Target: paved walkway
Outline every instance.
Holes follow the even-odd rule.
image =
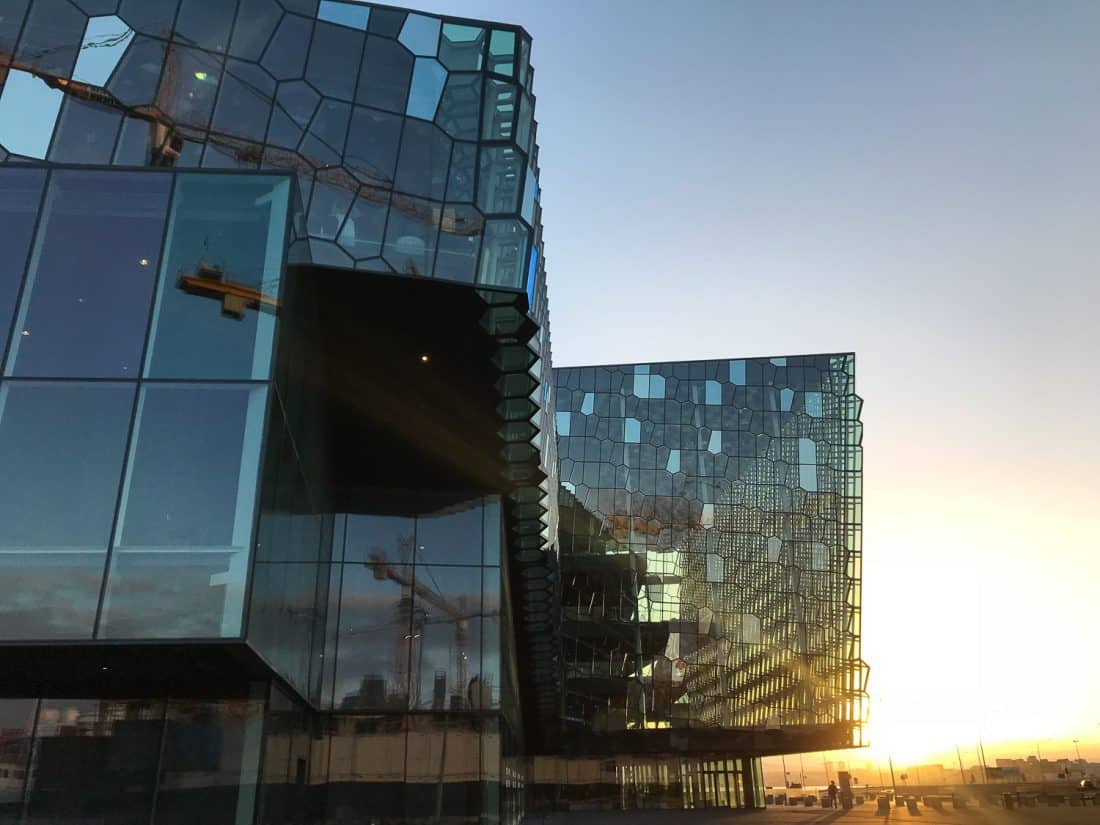
[[[524,825],[823,825],[880,825],[885,822],[891,825],[908,822],[921,825],[1037,825],[1100,825],[1100,807],[1054,807],[1026,808],[1009,811],[991,808],[971,808],[964,810],[948,810],[942,813],[921,807],[919,814],[911,814],[905,809],[892,808],[888,815],[879,814],[873,805],[867,804],[848,811],[837,811],[808,808],[771,808],[761,811],[633,811],[622,812],[591,811],[527,818]]]

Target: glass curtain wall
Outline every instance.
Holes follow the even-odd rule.
[[[85,698],[0,699],[0,823],[7,825],[58,825],[107,821],[121,825],[182,825],[200,820],[211,825],[249,825],[253,820],[266,700],[262,689],[255,699],[201,701],[113,700]]]
[[[0,573],[0,641],[241,637],[284,256],[291,182],[284,176],[0,168],[0,235],[5,251],[0,267],[0,335],[4,348],[0,392]]]

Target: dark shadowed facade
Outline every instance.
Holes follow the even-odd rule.
[[[573,805],[757,806],[760,755],[850,744],[861,723],[864,668],[859,659],[859,417],[851,355],[564,370],[551,369],[529,35],[518,27],[331,0],[0,0],[0,467],[0,823],[165,823],[518,822],[529,808]]]

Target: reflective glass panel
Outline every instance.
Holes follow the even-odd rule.
[[[348,139],[348,150],[344,160],[345,166],[362,181],[380,185],[389,185],[393,183],[403,120],[400,116],[361,107],[354,107]]]
[[[483,517],[482,499],[478,498],[453,504],[431,513],[419,516],[416,520],[416,564],[479,565],[482,559]]]
[[[440,209],[438,204],[401,195],[395,195],[392,200],[383,253],[386,261],[400,274],[427,276],[431,274],[437,239]]]
[[[357,58],[362,53],[365,35],[358,31],[336,24],[320,22],[315,27],[306,75],[306,79],[325,96],[351,101],[354,95],[356,80],[354,64],[348,58]]]
[[[412,565],[378,563],[372,565],[344,564],[342,593],[340,601],[340,626],[338,656],[336,669],[334,707],[342,709],[405,709],[410,686],[409,657],[415,661],[419,650],[419,641],[410,631],[412,606],[411,601]]]
[[[434,119],[443,89],[447,79],[447,72],[439,62],[430,58],[418,58],[415,64],[406,111],[407,115],[428,120]]]
[[[156,788],[156,774],[164,726],[164,704],[155,702],[49,698],[42,700],[36,727],[32,761],[33,765],[27,786],[26,823],[36,825],[65,822],[78,823],[100,822],[143,823],[148,821]]]
[[[0,249],[5,250],[0,256],[0,343],[0,347],[6,346],[10,332],[10,327],[29,251],[45,179],[45,171],[10,168],[0,169]]]
[[[438,44],[441,22],[438,18],[415,14],[408,14],[398,40],[415,54],[421,56],[435,56]]]
[[[265,387],[226,385],[146,385],[141,392],[99,635],[111,638],[235,637],[239,636],[256,501],[258,468],[267,394]]]
[[[332,0],[321,0],[317,15],[318,19],[366,31],[369,23],[370,7],[351,3],[339,2]]]
[[[0,145],[11,153],[45,160],[64,95],[60,90],[52,89],[42,80],[27,72],[13,69],[7,72],[7,78],[0,95]]]
[[[106,86],[107,82],[126,50],[134,36],[134,32],[129,26],[116,16],[90,17],[85,31],[80,53],[73,71],[73,80],[96,86]]]
[[[481,262],[478,280],[480,284],[501,286],[518,289],[522,288],[527,259],[528,232],[518,220],[491,220],[486,222],[485,233],[482,246]]]
[[[440,237],[435,270],[437,278],[468,283],[473,283],[476,275],[477,259],[484,221],[479,212],[472,206],[448,206],[443,209]]]
[[[451,149],[451,141],[443,132],[431,123],[410,120],[405,123],[395,184],[396,189],[406,193],[442,201],[445,192]]]
[[[75,97],[70,97],[65,100],[55,137],[48,157],[52,162],[97,165],[106,165],[110,163],[123,115],[116,110],[81,100]]]
[[[420,680],[410,687],[409,707],[413,709],[467,709],[471,703],[471,691],[476,691],[478,682],[473,680],[480,675],[481,602],[482,572],[481,567],[455,567],[417,564],[415,570],[416,584],[413,602],[413,621],[412,632],[418,643],[417,660]]]
[[[155,818],[156,825],[194,825],[199,822],[214,825],[251,821],[252,807],[259,770],[263,728],[263,702],[259,700],[171,701],[167,709],[162,753],[159,764]]]
[[[414,59],[400,44],[381,37],[369,36],[367,40],[356,97],[358,103],[398,113],[404,113],[406,106]],[[373,17],[379,17],[377,9]]]
[[[31,66],[44,73],[68,77],[74,65],[86,25],[86,16],[67,0],[36,0],[31,3],[22,34],[15,62]]]
[[[309,48],[313,21],[294,14],[286,14],[279,25],[266,50],[262,59],[262,65],[278,80],[298,79],[302,77]]]
[[[352,563],[363,563],[374,561],[406,564],[412,562],[416,527],[416,520],[411,517],[386,515],[350,514],[347,518],[346,534],[344,543],[345,561]]]
[[[230,48],[231,55],[250,61],[258,61],[266,45],[282,15],[282,10],[275,0],[242,0],[238,16],[240,20],[248,22],[244,25],[235,25]]]
[[[6,469],[0,476],[0,581],[0,638],[90,638],[106,553],[112,527],[134,398],[133,384],[8,381],[0,384],[0,465]]]
[[[175,38],[209,51],[223,52],[227,50],[230,31],[237,8],[237,0],[182,0],[175,27]],[[249,25],[248,21],[244,21],[244,25]]]
[[[184,175],[179,178],[173,199],[145,372],[147,376],[169,378],[264,378],[269,374],[284,251],[290,180],[273,176]]]
[[[149,308],[172,176],[163,174],[65,170],[52,174],[8,358],[8,374],[31,376],[137,377],[148,322]]]
[[[22,811],[23,788],[28,758],[30,754],[34,722],[38,703],[33,699],[0,699],[0,762],[3,766],[0,770],[0,823],[11,825],[17,823]]]

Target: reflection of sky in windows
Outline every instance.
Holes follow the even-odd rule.
[[[64,95],[60,90],[51,89],[41,80],[29,73],[12,69],[8,74],[7,80],[0,95],[0,142],[9,152],[39,159],[45,159]]]
[[[115,68],[118,64],[134,36],[133,30],[123,21],[114,15],[89,18],[81,48],[72,76],[73,80],[96,86],[105,86]]]
[[[321,0],[320,6],[318,10],[318,19],[366,31],[368,27],[370,11],[370,7],[329,0]]]

